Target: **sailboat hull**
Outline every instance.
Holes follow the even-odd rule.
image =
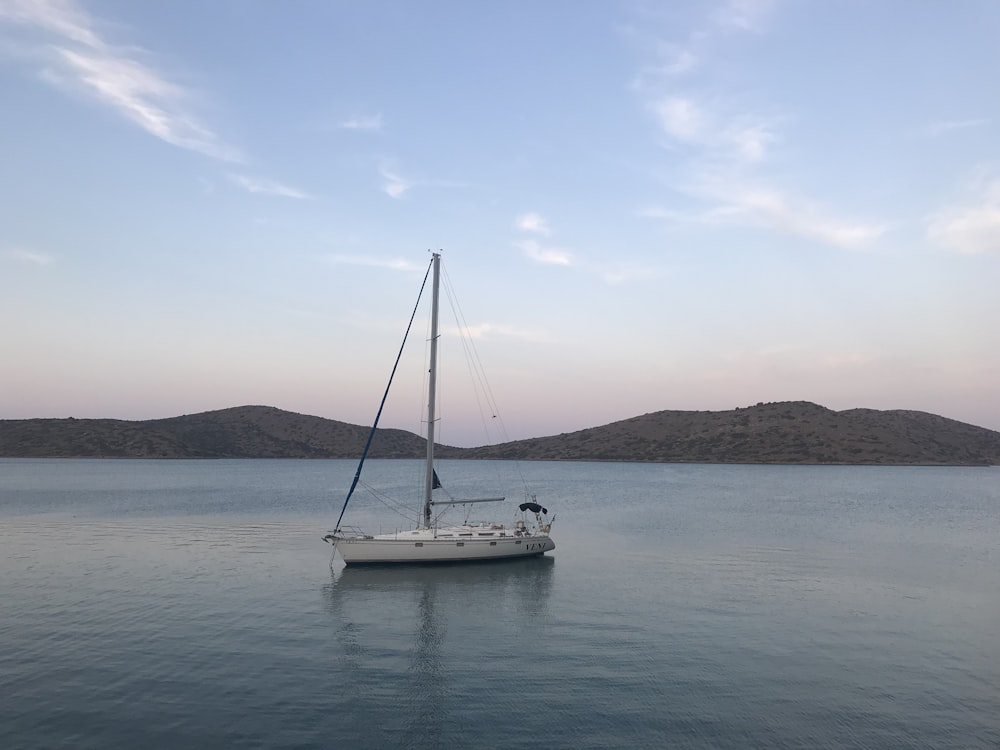
[[[403,538],[337,538],[333,545],[347,565],[355,565],[441,563],[503,559],[538,556],[555,548],[554,542],[545,534],[518,538],[510,537],[495,539],[471,539],[460,541],[453,539],[427,539],[420,541]]]

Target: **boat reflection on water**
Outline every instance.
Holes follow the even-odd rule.
[[[546,584],[551,577],[556,559],[549,557],[527,558],[477,562],[473,563],[429,565],[344,566],[336,561],[331,564],[333,581],[328,592],[332,595],[341,589],[390,590],[409,590],[419,585],[448,586],[454,587],[471,586],[476,588],[491,587],[498,584],[535,586]]]
[[[482,563],[440,566],[342,567],[331,569],[331,581],[322,588],[335,633],[333,668],[338,672],[337,682],[352,701],[342,707],[357,716],[388,704],[397,707],[388,716],[385,711],[375,738],[370,723],[362,740],[369,746],[395,745],[404,737],[409,746],[430,746],[448,739],[457,705],[496,684],[505,684],[506,669],[520,670],[517,659],[524,633],[545,625],[555,572],[554,558],[536,557]],[[485,664],[491,664],[491,682],[473,678]]]
[[[412,605],[437,604],[441,609],[440,616],[447,622],[471,619],[474,611],[506,613],[514,617],[544,617],[555,570],[555,559],[548,557],[527,558],[446,565],[338,566],[335,562],[331,567],[331,582],[323,587],[330,611],[341,616],[349,615],[364,620],[369,612],[383,624],[387,616],[391,621],[404,620],[417,612]]]

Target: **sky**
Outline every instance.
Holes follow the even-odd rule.
[[[795,0],[551,0],[547,2],[170,0],[0,0],[0,419],[51,417],[154,419],[253,403],[370,425],[432,250],[440,251],[511,439],[557,434],[662,410],[724,410],[770,401],[809,400],[831,408],[913,409],[1000,430],[1000,95],[1000,5],[993,0],[842,2]],[[442,443],[478,445],[480,417],[442,395]],[[418,431],[420,397],[404,391],[381,424]]]

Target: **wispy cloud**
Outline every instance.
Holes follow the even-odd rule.
[[[623,31],[633,42],[641,47],[649,61],[640,66],[630,86],[636,91],[649,91],[663,85],[674,85],[679,79],[701,70],[707,61],[705,52],[720,35],[732,33],[760,33],[766,29],[766,23],[776,4],[775,0],[729,0],[704,16],[700,24],[683,35],[683,41],[673,41],[656,37],[655,29],[663,25],[663,18],[669,18],[671,33],[677,32],[673,15],[662,13],[662,8],[655,4],[643,6],[641,12],[646,20],[640,25],[626,27]]]
[[[93,30],[90,18],[70,0],[5,0],[0,6],[0,19],[41,28],[72,41],[89,47],[96,48],[103,46],[103,42]]]
[[[641,212],[642,216],[673,221],[690,221],[712,224],[730,224],[755,227],[814,240],[843,249],[860,249],[882,236],[888,230],[884,224],[844,219],[831,216],[828,212],[804,200],[791,198],[782,191],[763,185],[718,179],[686,187],[685,192],[708,203],[710,207],[700,212],[687,212],[650,208]]]
[[[416,188],[425,189],[459,189],[471,187],[472,183],[459,180],[428,178],[412,178],[401,174],[397,167],[388,159],[384,159],[378,166],[378,173],[382,180],[382,190],[389,196],[396,199],[401,199],[410,191]]]
[[[924,128],[923,133],[928,136],[935,137],[957,131],[962,131],[982,127],[988,125],[991,121],[987,118],[971,118],[973,119],[939,121],[931,123]]]
[[[544,265],[571,266],[574,264],[572,255],[569,251],[555,247],[545,246],[534,240],[523,240],[515,243],[515,246],[519,248],[527,257],[536,262]]]
[[[736,189],[718,196],[722,202],[710,212],[710,216],[720,221],[741,223],[820,241],[826,244],[846,249],[860,248],[883,235],[887,229],[884,225],[839,219],[831,217],[821,210],[804,202],[793,200],[781,192],[768,188],[749,187]]]
[[[724,159],[737,163],[756,163],[764,160],[771,145],[778,141],[772,126],[763,122],[761,118],[743,114],[726,117],[712,113],[692,98],[669,95],[650,103],[650,107],[656,116],[664,134],[680,143],[700,149],[705,157],[710,157],[714,161]]]
[[[301,190],[273,181],[262,178],[238,174],[229,174],[230,180],[250,193],[298,199],[313,199],[311,195]]]
[[[418,265],[408,260],[391,258],[380,258],[367,256],[349,255],[336,255],[327,256],[328,260],[333,263],[340,264],[373,267],[397,271],[421,271],[425,269],[427,265]]]
[[[591,262],[568,249],[551,245],[534,238],[521,238],[512,244],[532,261],[542,265],[557,266],[596,277],[608,285],[618,285],[629,282],[653,279],[663,275],[655,269],[638,267],[633,264],[609,262],[605,253],[599,263]],[[515,227],[522,232],[548,237],[551,233],[548,224],[541,216],[535,213],[526,213],[516,218]]]
[[[530,212],[521,215],[516,218],[515,225],[517,229],[523,232],[527,232],[537,234],[544,236],[548,236],[552,233],[545,219],[540,215],[534,212]]]
[[[661,100],[653,103],[652,107],[664,132],[676,139],[687,142],[702,142],[707,136],[707,120],[706,116],[698,104],[688,98],[673,96],[667,96]]]
[[[685,42],[674,42],[663,39],[649,40],[653,32],[645,30],[632,34],[650,61],[641,65],[632,87],[673,147],[682,146],[692,150],[691,156],[742,163],[756,163],[765,160],[772,145],[779,141],[774,116],[764,116],[747,109],[744,95],[728,97],[711,85],[707,78],[712,72],[711,40],[723,33],[758,31],[774,4],[768,0],[730,0],[703,21],[700,29],[688,29]],[[676,27],[672,25],[668,34],[676,33]],[[695,47],[706,48],[696,53]]]
[[[636,267],[630,264],[610,263],[605,259],[598,263],[590,262],[568,249],[551,245],[532,238],[522,238],[514,242],[514,246],[532,261],[539,264],[567,268],[599,278],[605,283],[611,285],[619,285],[630,281],[646,280],[660,276],[660,272],[652,269]],[[515,227],[522,232],[547,237],[552,234],[547,222],[539,214],[531,212],[518,216],[515,222]]]
[[[537,343],[548,343],[552,340],[550,336],[539,331],[520,329],[503,324],[485,323],[466,326],[460,329],[454,327],[446,328],[449,333],[458,335],[464,334],[473,339],[483,339],[491,337],[498,337],[509,338]]]
[[[636,89],[646,109],[653,115],[672,153],[680,155],[673,164],[671,189],[702,204],[701,209],[678,211],[670,207],[647,209],[641,215],[664,220],[743,225],[804,238],[846,249],[862,248],[882,236],[888,227],[875,221],[845,219],[807,199],[791,193],[766,176],[763,169],[783,139],[780,126],[784,116],[763,113],[746,106],[745,94],[729,96],[709,79],[712,69],[709,40],[725,34],[762,33],[775,7],[774,0],[730,0],[703,20],[700,29],[687,30],[687,44],[659,43],[658,59],[666,49],[680,63],[687,58],[682,53],[689,51],[691,60],[699,60],[698,73],[679,81],[677,76],[645,77]],[[703,54],[695,55],[691,47],[701,45]],[[678,64],[677,73],[691,68]]]
[[[927,220],[927,236],[934,243],[946,249],[957,253],[968,254],[1000,253],[1000,181],[991,181],[979,185],[975,196],[964,205],[957,205],[948,207],[931,215]]]
[[[21,248],[11,248],[3,251],[3,256],[13,261],[23,263],[40,266],[46,266],[54,264],[54,259],[51,255]]]
[[[693,50],[684,47],[668,43],[659,42],[654,45],[653,60],[640,66],[629,87],[636,91],[646,91],[657,88],[667,82],[672,82],[676,79],[694,71],[700,63],[700,58]]]
[[[660,62],[647,71],[663,76],[679,76],[694,71],[699,63],[699,57],[691,49],[668,44],[663,46]]]
[[[392,198],[400,198],[409,190],[413,187],[412,183],[401,176],[386,164],[384,162],[379,168],[379,173],[383,179],[383,191]]]
[[[646,266],[638,266],[633,264],[621,265],[613,263],[603,264],[597,271],[601,279],[606,283],[614,286],[628,283],[653,281],[662,278],[669,273],[666,269]]]
[[[730,0],[712,15],[712,21],[720,27],[745,32],[757,32],[762,31],[766,20],[775,6],[774,0]]]
[[[768,127],[760,124],[743,126],[736,124],[723,134],[723,140],[731,144],[740,160],[747,163],[759,162],[764,160],[771,145],[777,141],[777,135]]]
[[[340,127],[344,129],[366,131],[381,131],[383,124],[382,115],[379,113],[374,115],[355,115],[341,122]]]
[[[0,20],[41,30],[54,37],[55,43],[38,47],[36,53],[43,61],[42,78],[53,84],[73,89],[108,106],[136,125],[171,145],[225,161],[241,162],[242,156],[197,119],[188,107],[189,92],[140,59],[140,52],[133,47],[121,48],[111,45],[99,34],[91,17],[72,0],[6,0],[0,7]]]

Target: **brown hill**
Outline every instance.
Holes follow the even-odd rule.
[[[836,412],[808,402],[779,402],[728,411],[662,411],[576,432],[471,449],[442,446],[436,449],[440,457],[539,460],[589,460],[659,462],[938,465],[1000,465],[1000,433],[922,412],[858,409]],[[143,421],[68,419],[0,420],[0,457],[253,458],[289,457],[356,458],[362,450],[370,428],[261,406],[246,406],[166,419]],[[374,458],[417,458],[423,456],[426,444],[421,437],[402,430],[378,430],[369,455]]]
[[[295,457],[352,458],[360,455],[371,428],[262,406],[244,406],[158,420],[138,421],[95,419],[52,419],[0,420],[0,457],[119,457],[142,458],[282,458]],[[402,430],[377,430],[369,455],[374,458],[413,458],[424,454],[426,442],[418,436]]]
[[[994,465],[1000,463],[1000,434],[996,432],[923,412],[858,409],[837,412],[809,402],[778,402],[727,411],[661,411],[602,426],[564,434],[468,450],[466,457],[491,458],[598,460],[660,462],[826,464],[961,465]]]

